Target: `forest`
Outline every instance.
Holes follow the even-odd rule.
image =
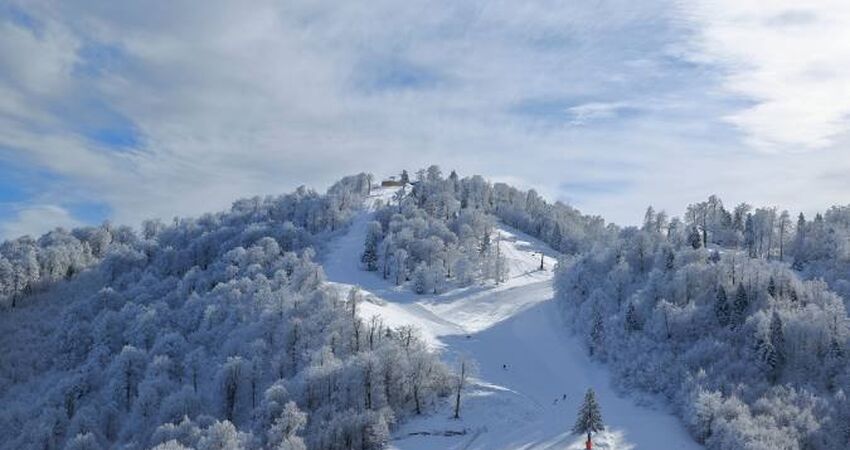
[[[280,449],[376,449],[385,447],[395,426],[414,415],[431,413],[447,400],[458,377],[420,338],[415,327],[386,327],[379,317],[364,319],[357,309],[366,296],[356,288],[343,295],[326,284],[320,261],[327,242],[345,230],[372,191],[373,176],[364,174],[344,178],[321,195],[304,187],[284,196],[238,200],[229,211],[170,222],[148,221],[139,230],[107,224],[68,231],[57,229],[37,239],[23,237],[0,244],[0,344],[4,350],[0,379],[0,435],[7,436],[0,448],[93,449],[275,448]],[[359,256],[362,270],[421,295],[433,295],[474,284],[499,285],[509,274],[500,251],[500,228],[511,227],[538,238],[561,254],[555,277],[555,299],[570,330],[582,339],[590,357],[608,366],[618,387],[641,402],[660,397],[681,418],[694,438],[708,449],[836,449],[850,446],[850,423],[847,302],[850,297],[850,206],[836,206],[810,219],[771,207],[727,206],[716,196],[686,206],[682,219],[648,207],[642,226],[618,226],[537,194],[475,176],[444,175],[437,165],[409,174],[391,200],[377,204]]]
[[[846,353],[848,342],[846,282],[847,246],[846,207],[836,207],[808,222],[801,213],[795,223],[788,212],[740,204],[729,212],[719,198],[712,196],[706,201],[688,205],[684,221],[648,208],[642,228],[624,227],[613,240],[598,242],[594,251],[562,262],[556,276],[557,299],[576,333],[584,338],[589,354],[608,365],[619,385],[625,390],[658,394],[669,400],[696,439],[710,449],[832,449],[850,446],[850,409],[846,397],[850,382]]]
[[[626,392],[661,395],[685,422],[695,439],[710,449],[835,449],[850,446],[850,404],[845,397],[850,387],[847,353],[849,332],[846,306],[850,295],[850,206],[836,206],[810,219],[771,207],[755,208],[745,203],[728,210],[717,196],[686,206],[683,219],[648,207],[641,227],[619,227],[560,203],[549,204],[532,190],[525,192],[500,183],[491,184],[478,176],[460,179],[454,171],[445,179],[436,165],[419,172],[408,193],[397,195],[396,204],[385,206],[366,243],[365,269],[379,271],[399,284],[407,279],[413,291],[424,294],[477,280],[499,281],[497,252],[492,249],[497,221],[539,238],[563,254],[556,273],[556,298],[572,331],[584,339],[588,354],[609,366],[618,385]]]
[[[368,191],[365,174],[343,179],[323,195],[304,189],[280,197],[237,200],[230,211],[171,223],[147,222],[139,234],[128,228],[102,227],[50,233],[37,240],[24,238],[2,244],[4,307],[0,314],[3,363],[0,367],[0,449],[185,449],[273,448],[278,449],[382,449],[394,424],[409,415],[428,412],[440,398],[448,395],[453,374],[420,340],[415,329],[385,327],[379,319],[365,320],[357,313],[364,296],[355,289],[343,297],[325,284],[322,268],[314,259],[326,239],[344,228]]]

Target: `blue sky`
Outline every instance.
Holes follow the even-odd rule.
[[[850,12],[847,2],[824,0],[811,2],[736,0],[555,2],[457,1],[256,1],[248,8],[237,2],[209,1],[201,10],[191,1],[137,2],[14,0],[0,3],[0,238],[106,221],[135,225],[149,217],[191,216],[228,207],[238,197],[286,192],[302,183],[321,189],[344,174],[368,170],[380,176],[433,164],[538,190],[549,199],[568,201],[583,210],[625,225],[639,221],[647,204],[679,215],[686,204],[716,192],[729,203],[744,201],[810,212],[848,201],[848,119],[850,111]]]

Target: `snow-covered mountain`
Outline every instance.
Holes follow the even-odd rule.
[[[649,210],[643,228],[621,228],[557,202],[476,176],[463,178],[434,166],[381,189],[367,174],[346,177],[322,194],[303,188],[284,196],[238,200],[229,211],[166,224],[150,220],[138,231],[108,224],[4,242],[0,247],[0,449],[380,449],[584,449],[584,435],[573,433],[576,414],[588,388],[595,391],[606,429],[592,436],[597,449],[836,449],[850,444],[849,409],[844,392],[849,389],[847,313],[840,293],[847,293],[849,208],[835,208],[809,222],[801,216],[793,230],[785,213],[742,205],[729,213],[717,198],[690,206],[684,221]]]
[[[605,368],[589,360],[581,343],[569,333],[554,301],[552,278],[559,254],[537,239],[503,224],[497,226],[495,233],[501,235],[501,249],[509,269],[506,280],[498,285],[491,283],[449,290],[438,295],[421,296],[363,269],[360,260],[369,221],[373,218],[375,201],[390,202],[398,187],[374,192],[366,209],[355,217],[348,232],[330,244],[330,250],[322,262],[329,280],[344,292],[356,285],[371,299],[360,308],[363,319],[378,316],[391,326],[412,325],[418,327],[429,344],[440,351],[444,360],[456,364],[463,358],[472,358],[478,365],[463,402],[461,419],[452,419],[451,404],[425,417],[414,418],[395,430],[391,448],[403,449],[584,449],[584,438],[570,433],[576,411],[587,388],[594,387],[600,399],[608,429],[595,439],[595,447],[605,449],[693,449],[700,448],[671,414],[659,405],[640,406],[614,391]]]

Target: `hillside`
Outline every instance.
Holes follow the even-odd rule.
[[[689,206],[684,220],[649,209],[642,227],[619,227],[537,194],[475,176],[444,175],[433,165],[397,187],[378,188],[367,173],[343,178],[322,194],[303,188],[283,196],[237,200],[228,211],[167,223],[147,221],[140,230],[107,224],[6,241],[0,247],[0,432],[2,449],[340,449],[510,449],[583,448],[583,437],[570,432],[586,389],[594,389],[607,428],[593,437],[597,449],[666,448],[829,450],[850,445],[847,348],[850,331],[845,304],[850,257],[848,208],[835,207],[809,221],[800,215],[795,226],[787,212],[741,204],[728,211],[717,197]]]
[[[323,263],[329,280],[343,290],[357,285],[375,299],[364,304],[360,311],[364,319],[378,314],[388,324],[418,326],[432,347],[439,348],[445,361],[454,362],[465,356],[477,361],[478,372],[463,402],[461,420],[452,419],[450,404],[428,417],[414,419],[395,430],[391,447],[401,449],[511,449],[584,448],[583,439],[569,432],[581,398],[588,387],[593,387],[599,395],[609,430],[598,437],[596,447],[605,449],[662,448],[674,450],[699,448],[675,419],[661,407],[637,406],[613,390],[605,369],[589,360],[578,340],[568,332],[553,300],[552,278],[558,254],[542,242],[504,225],[498,225],[502,248],[509,269],[507,280],[499,285],[490,284],[450,290],[441,294],[420,296],[361,269],[359,258],[372,212],[365,211],[355,218],[348,232],[334,241]],[[392,198],[394,189],[378,191],[371,199],[373,206],[378,199],[386,201]],[[541,252],[544,256],[544,271],[539,270]]]
[[[342,232],[365,198],[364,175],[344,179],[323,195],[305,190],[281,197],[240,201],[228,212],[147,227],[145,234],[126,233],[124,240],[107,239],[101,261],[94,261],[67,278],[47,280],[32,272],[28,287],[0,313],[0,348],[3,356],[0,368],[0,448],[7,449],[254,449],[378,449],[387,443],[390,427],[415,412],[428,413],[447,393],[452,374],[423,344],[381,324],[365,324],[354,314],[359,298],[340,295],[325,282],[322,268],[313,260],[322,243]],[[57,254],[27,239],[5,244],[9,248],[28,248],[30,254]],[[87,245],[77,245],[80,252],[88,253]]]

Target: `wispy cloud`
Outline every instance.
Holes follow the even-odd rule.
[[[17,211],[13,218],[4,222],[0,226],[0,236],[11,237],[15,237],[25,235],[38,236],[51,230],[58,227],[64,227],[69,228],[83,224],[77,220],[67,211],[63,208],[56,205],[30,205]]]
[[[804,185],[834,163],[846,101],[836,94],[830,107],[819,100],[839,90],[843,72],[826,56],[841,53],[843,43],[824,44],[808,31],[825,20],[819,10],[779,10],[773,16],[704,5],[695,10],[669,1],[535,2],[472,1],[405,2],[257,1],[249,6],[214,0],[199,8],[191,2],[112,2],[32,0],[0,9],[0,163],[51,176],[23,178],[12,203],[0,203],[0,222],[13,220],[26,205],[57,205],[69,214],[69,221],[136,223],[144,218],[196,214],[226,207],[236,197],[286,191],[302,183],[319,188],[343,174],[366,169],[379,174],[435,163],[450,168],[508,178],[557,199],[564,195],[563,181],[607,182],[618,190],[571,189],[570,195],[585,209],[618,221],[637,220],[646,204],[675,205],[709,193],[722,177],[725,190],[742,189],[769,199],[768,180],[712,175],[720,166],[733,164],[737,170],[784,170],[785,158],[755,160],[743,139],[771,143],[805,142],[825,149],[799,166],[796,185]],[[785,27],[804,29],[803,41],[792,44],[771,30]],[[736,44],[739,37],[762,39],[766,56],[748,57],[760,49],[753,43]],[[771,70],[806,69],[802,74],[771,79]],[[794,60],[809,46],[816,49],[804,65]],[[772,40],[792,51],[785,62]],[[758,23],[752,35],[734,24]],[[844,19],[834,15],[831,28]]]
[[[590,121],[615,118],[620,117],[625,114],[637,114],[638,108],[625,102],[590,102],[568,108],[568,111],[572,117],[572,123],[576,125],[581,125]]]
[[[784,0],[767,2],[755,0],[712,0],[682,3],[679,8],[693,27],[696,38],[690,47],[692,57],[701,62],[716,65],[724,72],[723,88],[733,94],[743,96],[754,101],[751,106],[729,113],[725,118],[746,132],[753,146],[773,150],[805,150],[830,146],[837,136],[848,131],[850,108],[850,17],[850,3],[838,0],[822,0],[807,2]]]

